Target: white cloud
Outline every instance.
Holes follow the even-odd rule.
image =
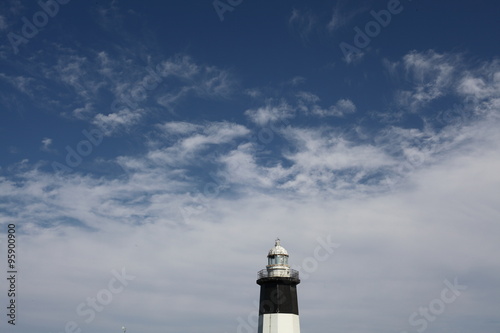
[[[254,89],[245,89],[244,93],[249,96],[253,98],[257,98],[261,96],[262,96],[262,92],[258,89],[252,88]]]
[[[271,190],[275,190],[283,179],[289,175],[291,171],[284,168],[280,164],[273,166],[267,167],[259,165],[254,154],[255,153],[253,145],[248,143],[239,146],[220,158],[220,162],[224,163],[224,168],[222,173],[223,177],[227,177],[230,182],[242,186],[245,192],[252,192],[252,189],[257,188],[267,188]]]
[[[316,16],[310,11],[305,10],[303,11],[297,9],[293,9],[289,18],[288,22],[291,29],[298,35],[302,42],[308,42],[311,34],[313,33],[318,20]]]
[[[437,53],[431,50],[424,53],[413,51],[404,56],[401,65],[403,67],[406,79],[410,81],[413,86],[411,90],[401,90],[397,95],[397,102],[401,105],[408,108],[413,111],[417,111],[432,101],[437,99],[449,93],[453,88],[456,77],[457,70],[460,70],[461,62],[460,58],[454,55]],[[391,64],[386,63],[386,67],[391,68]]]
[[[307,80],[304,77],[300,76],[295,76],[288,82],[293,86],[297,86],[302,84]]]
[[[206,162],[212,162],[205,159],[212,159],[215,157],[207,156],[206,150],[210,147],[217,151],[216,146],[220,146],[222,151],[226,150],[222,146],[227,145],[231,146],[236,141],[249,135],[250,131],[245,127],[238,124],[226,122],[212,122],[204,124],[195,124],[183,122],[168,122],[158,126],[160,130],[160,139],[150,142],[150,150],[147,154],[144,162],[126,162],[135,165],[151,164],[155,167],[161,165],[174,168],[177,167],[184,167],[196,162],[201,163],[202,158]],[[168,141],[174,140],[170,145],[164,142],[165,136]]]
[[[356,111],[356,107],[352,101],[348,99],[341,99],[337,101],[335,105],[330,106],[329,110],[319,109],[313,110],[313,114],[314,113],[320,116],[330,116],[341,117],[346,115],[347,114],[353,113]]]
[[[356,111],[356,107],[352,101],[348,99],[339,99],[336,103],[327,108],[325,108],[319,105],[320,99],[318,96],[309,92],[302,91],[297,94],[298,102],[298,109],[306,114],[310,114],[321,117],[329,117],[327,116],[340,117],[347,115],[345,114],[353,113]]]
[[[361,4],[362,5],[358,4],[355,9],[348,11],[343,8],[343,4],[348,2],[338,1],[333,9],[332,16],[326,27],[328,31],[332,33],[337,31],[337,30],[350,23],[355,16],[368,10],[369,6]]]
[[[16,183],[1,179],[0,193],[9,194],[8,210],[1,216],[2,223],[15,222],[23,232],[23,292],[20,296],[26,318],[38,318],[38,327],[63,327],[67,321],[74,320],[85,329],[113,326],[116,322],[108,318],[141,316],[150,324],[146,331],[154,333],[165,329],[164,312],[172,314],[166,327],[174,327],[187,320],[186,308],[207,308],[208,314],[201,314],[200,321],[215,323],[207,332],[235,331],[240,323],[238,317],[246,318],[254,309],[252,302],[258,299],[258,287],[255,283],[255,273],[265,266],[267,252],[277,235],[289,252],[291,265],[300,266],[303,274],[298,290],[304,329],[313,321],[321,329],[332,328],[332,317],[325,315],[329,308],[338,308],[334,315],[334,329],[353,325],[362,330],[352,316],[362,316],[372,326],[386,326],[387,318],[396,318],[388,328],[394,331],[408,330],[408,315],[440,295],[444,279],[457,279],[469,288],[446,310],[446,318],[464,324],[463,313],[474,314],[480,321],[489,320],[497,315],[493,310],[499,296],[495,284],[499,272],[495,254],[500,250],[496,236],[500,231],[498,226],[500,177],[497,171],[500,166],[499,136],[496,123],[483,122],[473,126],[476,140],[425,169],[415,172],[408,187],[360,198],[356,195],[340,199],[329,195],[315,195],[301,186],[314,186],[306,181],[283,192],[269,191],[270,181],[281,177],[262,173],[249,145],[243,145],[224,157],[223,163],[239,162],[233,165],[235,180],[253,188],[249,194],[228,197],[221,194],[205,200],[188,192],[192,181],[176,176],[160,164],[130,171],[128,179],[94,179],[76,174],[63,179],[37,172],[24,172],[24,181]],[[322,136],[311,131],[295,130],[293,134],[302,145],[301,151],[294,155],[302,169],[312,171],[323,166],[336,169],[360,165],[371,169],[384,164],[376,149],[365,146],[347,148],[346,143],[333,136]],[[103,309],[89,325],[74,312],[77,306],[107,286],[113,270],[123,268],[136,278]],[[316,239],[327,236],[340,245],[325,261],[317,261],[317,268],[304,270],[319,243]],[[185,223],[177,208],[197,201],[205,209],[190,215],[189,223]],[[77,220],[95,230],[64,222],[64,218]],[[220,292],[234,289],[239,292],[219,300]],[[139,324],[131,322],[127,329],[139,330]],[[19,202],[22,209],[14,210],[13,200]],[[135,158],[136,163],[144,163],[144,158]],[[252,185],[261,182],[263,190]],[[190,286],[188,291],[178,286]],[[45,258],[51,258],[49,267]]]
[[[500,61],[494,61],[481,67],[479,70],[467,72],[461,79],[457,88],[457,92],[467,98],[472,98],[477,101],[494,98],[500,98]]]
[[[29,96],[29,97],[33,97],[34,95],[32,91],[35,85],[36,80],[32,78],[25,76],[15,76],[7,75],[3,73],[0,73],[0,78],[1,78],[17,89],[21,92]]]
[[[268,102],[265,106],[255,109],[250,109],[245,111],[245,114],[251,121],[260,126],[265,126],[271,123],[279,121],[284,121],[293,117],[294,117],[294,109],[287,104],[283,102],[275,106]]]
[[[327,29],[332,32],[336,30],[340,27],[344,25],[345,25],[347,20],[343,17],[341,16],[337,10],[334,10],[332,15],[331,19],[327,25]]]
[[[106,85],[104,82],[98,80],[95,76],[94,59],[90,59],[84,56],[80,56],[72,54],[68,54],[59,57],[55,66],[47,68],[42,68],[46,76],[72,89],[73,93],[81,98],[82,101],[89,102],[95,97],[100,88]]]
[[[51,148],[53,141],[51,138],[43,138],[41,142],[42,143],[41,150],[47,152],[54,152],[56,151],[52,148]]]
[[[158,104],[163,106],[167,108],[170,112],[174,113],[174,111],[177,105],[185,98],[186,98],[191,91],[191,87],[183,87],[179,89],[172,92],[168,92],[164,93],[160,96],[156,100]]]
[[[294,144],[293,152],[285,153],[284,157],[293,162],[292,170],[293,178],[283,183],[282,187],[306,193],[308,192],[325,191],[341,196],[358,191],[363,191],[364,188],[379,185],[380,180],[371,185],[368,179],[396,162],[381,149],[371,145],[355,144],[328,130],[317,131],[302,129],[289,128],[282,133]]]
[[[343,59],[347,64],[356,63],[360,62],[363,57],[364,57],[366,53],[361,51],[357,51],[355,52],[350,52],[345,55]]]
[[[74,109],[72,113],[73,116],[79,119],[84,119],[88,116],[87,115],[92,113],[94,109],[92,103],[86,103],[83,107],[79,107]]]
[[[174,114],[177,107],[189,97],[208,99],[227,99],[235,90],[237,83],[230,71],[216,67],[197,63],[187,55],[174,56],[155,63],[149,54],[144,54],[145,63],[127,52],[114,56],[104,51],[77,50],[56,45],[51,46],[58,51],[58,56],[52,58],[48,61],[40,55],[33,56],[37,66],[25,70],[25,75],[8,75],[0,72],[0,77],[22,93],[26,95],[35,103],[39,103],[41,108],[47,108],[65,117],[74,117],[78,119],[110,126],[109,135],[128,130],[141,122],[143,118],[139,113],[145,115],[164,107]],[[98,106],[98,115],[93,114]],[[133,112],[129,109],[139,110]]]
[[[233,90],[233,86],[235,83],[227,71],[221,70],[215,67],[207,67],[205,71],[206,72],[204,77],[200,84],[195,87],[196,90],[199,95],[212,98],[217,97],[225,97],[229,95]]]
[[[157,66],[159,74],[163,77],[174,77],[180,80],[180,85],[174,89],[162,90],[157,98],[157,103],[167,108],[172,111],[177,104],[185,98],[191,95],[202,98],[214,99],[221,98],[226,98],[232,94],[236,83],[232,76],[228,71],[220,69],[214,66],[206,66],[195,64],[189,56],[178,56],[163,62]]]
[[[0,30],[6,30],[8,27],[8,25],[7,25],[5,17],[2,15],[0,15]]]
[[[310,92],[302,91],[301,91],[297,93],[297,96],[299,100],[308,104],[317,104],[320,100],[320,98],[316,95]]]
[[[184,135],[192,133],[201,128],[201,125],[180,121],[172,121],[156,126],[158,127],[167,135],[171,134],[178,135]]]
[[[299,151],[295,153],[287,155],[288,159],[294,160],[295,164],[306,169],[326,167],[332,171],[341,169],[357,167],[364,168],[376,168],[390,164],[390,159],[380,150],[373,146],[367,145],[352,145],[340,137],[336,137],[334,134],[316,131],[296,129],[297,130],[290,130],[287,134],[292,140],[296,140]]]
[[[161,62],[159,69],[160,75],[165,77],[169,76],[173,76],[188,80],[192,79],[201,72],[205,71],[206,69],[194,63],[190,57],[185,55],[179,55],[172,58]]]
[[[100,128],[107,135],[111,135],[115,133],[120,130],[127,129],[132,126],[138,123],[143,115],[145,113],[143,109],[132,110],[125,108],[117,112],[106,114],[99,113],[95,116],[93,120],[93,124]]]
[[[248,129],[241,125],[225,122],[218,123],[211,123],[203,129],[203,133],[193,135],[182,140],[181,143],[182,148],[186,151],[193,151],[203,147],[209,144],[220,144],[229,142],[238,137],[244,136],[250,133]]]

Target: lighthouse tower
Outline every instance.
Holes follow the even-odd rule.
[[[257,282],[261,287],[260,292],[259,315],[259,322],[258,333],[300,333],[299,317],[296,285],[300,283],[298,271],[291,269],[288,264],[288,252],[280,244],[280,240],[277,239],[273,248],[271,248],[268,254],[268,264],[265,269],[258,272],[258,278]]]

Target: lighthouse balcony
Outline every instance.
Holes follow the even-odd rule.
[[[295,279],[299,280],[299,273],[298,271],[293,269],[279,270],[274,270],[262,269],[257,273],[258,277],[258,279],[265,278],[273,278],[278,277]]]

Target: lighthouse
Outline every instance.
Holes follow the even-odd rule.
[[[298,271],[291,269],[288,263],[289,254],[281,245],[279,239],[276,239],[274,247],[269,250],[268,256],[268,263],[265,269],[258,272],[258,278],[256,282],[260,287],[259,320],[258,333],[300,333],[297,293],[297,286],[300,282]]]

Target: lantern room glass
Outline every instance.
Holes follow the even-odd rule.
[[[268,257],[268,265],[288,265],[288,256],[282,255],[274,255]]]

